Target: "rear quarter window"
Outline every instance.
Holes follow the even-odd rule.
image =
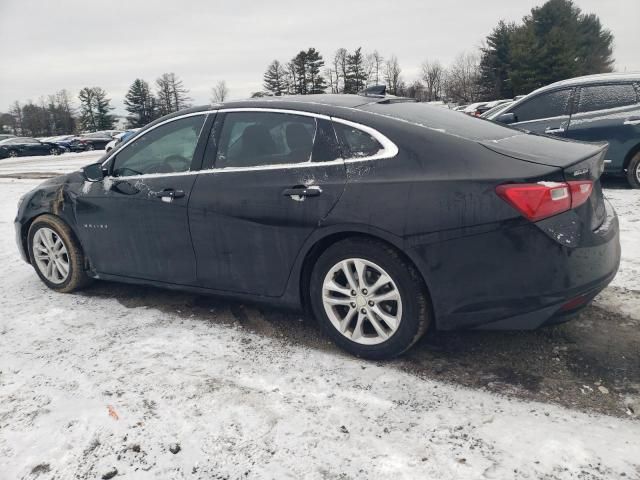
[[[357,128],[340,123],[334,122],[333,124],[338,138],[342,146],[344,158],[361,158],[373,156],[383,150],[383,146],[374,138],[369,134]]]

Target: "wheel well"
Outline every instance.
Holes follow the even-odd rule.
[[[627,169],[630,163],[632,158],[634,158],[634,156],[640,152],[640,143],[639,143],[633,147],[628,153],[626,157],[623,165],[623,169]]]
[[[24,223],[21,228],[21,240],[24,251],[30,263],[31,263],[28,246],[28,234],[32,224],[38,219],[46,215],[54,217],[66,225],[69,229],[78,246],[82,252],[84,256],[86,265],[85,264],[85,268],[89,268],[88,262],[88,258],[84,254],[84,250],[80,241],[76,233],[63,218],[59,216],[49,212],[44,212],[34,216]]]
[[[300,286],[300,300],[305,314],[311,314],[309,290],[310,280],[312,271],[317,259],[332,245],[346,239],[363,238],[377,241],[385,244],[397,251],[405,260],[415,268],[423,283],[428,298],[431,305],[431,314],[433,319],[433,307],[429,290],[426,282],[420,270],[413,260],[395,245],[375,235],[358,232],[342,232],[329,235],[317,241],[307,253],[304,259],[301,271]]]

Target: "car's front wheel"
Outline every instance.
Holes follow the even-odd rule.
[[[627,179],[630,185],[634,188],[640,188],[640,152],[637,152],[631,160],[628,166],[627,173]]]
[[[311,274],[310,285],[311,304],[314,314],[326,332],[340,347],[357,356],[372,359],[384,359],[399,355],[411,347],[425,332],[430,322],[430,311],[428,297],[424,283],[413,265],[392,247],[381,242],[363,238],[355,238],[338,242],[327,249],[318,259]]]
[[[55,148],[51,148],[49,151],[50,155],[59,155],[60,153],[59,149]]]
[[[95,148],[93,144],[89,144],[86,146],[86,150],[89,151],[93,151]]]
[[[15,150],[11,150],[8,152],[8,156],[14,158],[19,156],[19,153]]]
[[[51,289],[64,293],[72,292],[87,285],[90,281],[84,268],[85,260],[79,244],[70,228],[60,218],[50,215],[43,215],[35,220],[29,229],[28,238],[28,247],[31,263],[42,281]]]

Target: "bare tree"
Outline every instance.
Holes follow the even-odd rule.
[[[219,103],[224,102],[227,98],[229,94],[229,90],[228,89],[225,81],[221,80],[212,88],[212,92],[211,103]]]
[[[398,95],[401,91],[403,86],[401,76],[401,69],[397,57],[394,54],[385,64],[385,80],[390,94],[394,95]]]
[[[446,94],[449,99],[459,103],[471,103],[478,100],[480,96],[480,71],[478,54],[466,52],[457,56],[454,62],[447,73],[444,88]]]
[[[429,101],[440,100],[442,96],[442,90],[445,71],[438,60],[431,62],[427,60],[422,65],[422,77],[424,92],[424,100]]]
[[[189,90],[185,88],[182,81],[173,72],[162,74],[156,81],[156,94],[158,105],[159,113],[163,115],[177,111],[190,106],[191,99],[188,95]]]
[[[369,63],[371,68],[369,81],[377,85],[381,83],[383,76],[384,59],[380,53],[376,50],[371,54],[369,56]]]
[[[334,93],[340,93],[344,91],[345,80],[347,77],[348,64],[347,60],[348,56],[348,51],[344,48],[340,48],[335,52],[333,62],[333,67],[335,76],[336,92]]]

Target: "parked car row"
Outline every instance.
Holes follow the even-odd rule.
[[[39,138],[27,137],[19,137],[12,135],[0,135],[0,158],[41,155],[58,155],[67,152],[77,152],[99,150],[105,149],[107,145],[118,137],[132,131],[110,130],[96,132],[78,135],[65,135]]]

